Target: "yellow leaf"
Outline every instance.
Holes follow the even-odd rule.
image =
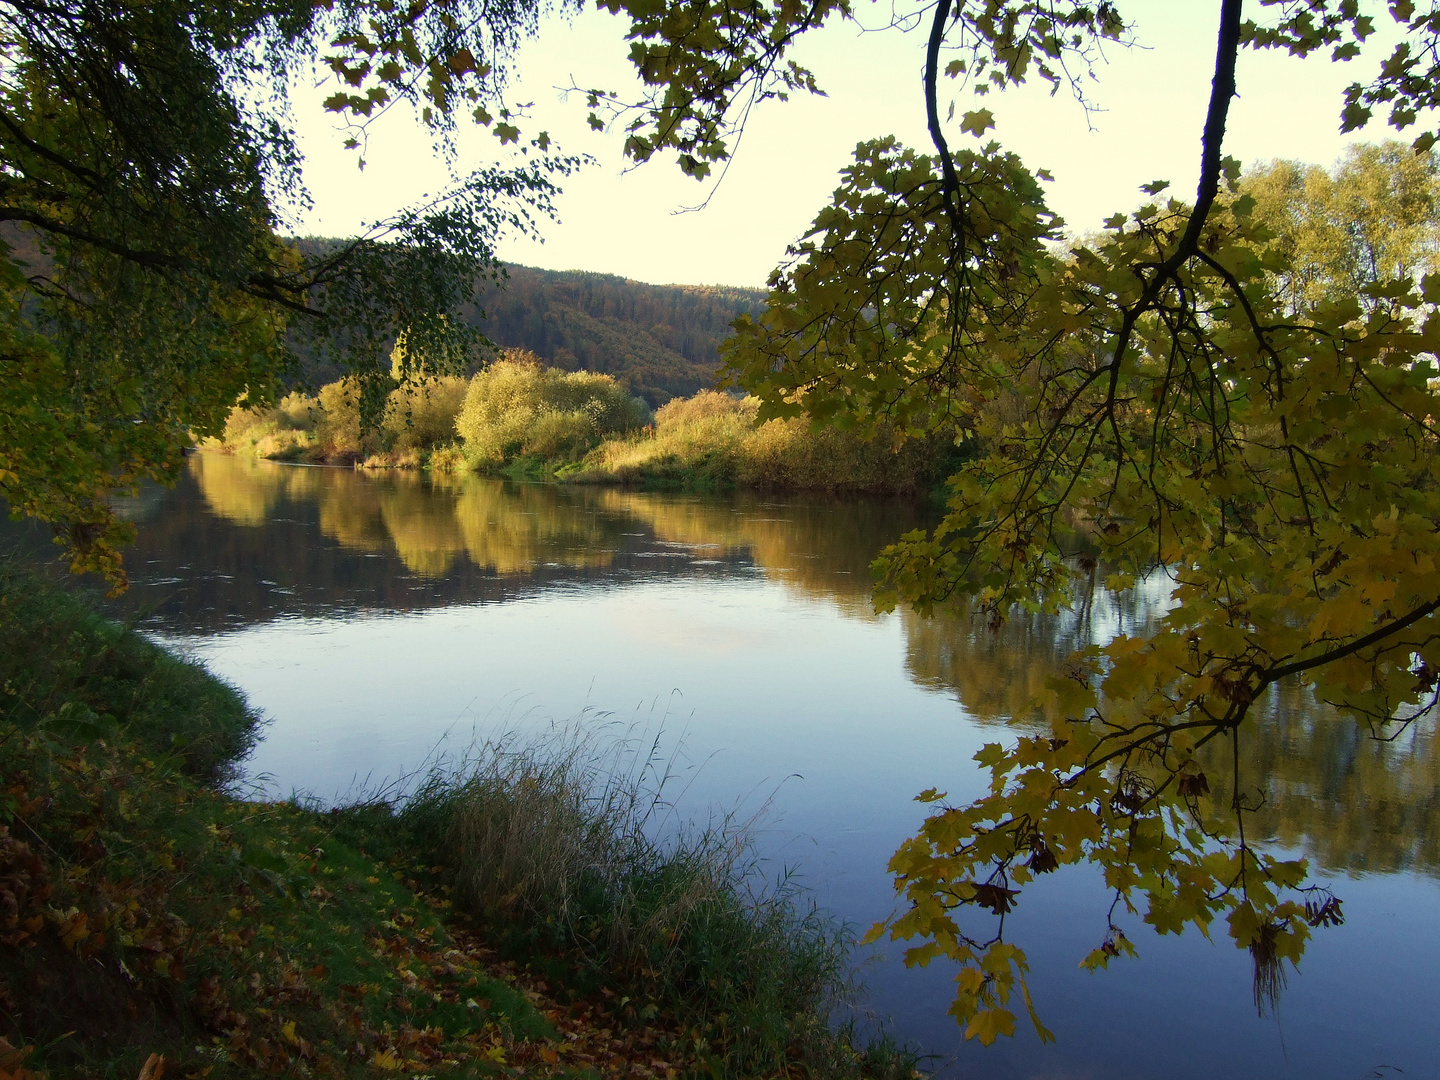
[[[991,1045],[999,1035],[1014,1036],[1015,1017],[1010,1011],[1003,1009],[992,1009],[980,1012],[970,1021],[965,1031],[965,1039],[976,1038],[984,1045]]]
[[[955,980],[961,991],[972,996],[978,994],[984,983],[984,974],[977,968],[970,967],[961,970],[956,976]]]
[[[371,1059],[370,1064],[382,1069],[392,1071],[401,1070],[404,1066],[403,1061],[392,1051],[387,1049],[376,1053]]]

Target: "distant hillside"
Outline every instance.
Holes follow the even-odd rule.
[[[477,325],[499,346],[527,348],[558,368],[608,373],[655,406],[675,396],[686,396],[712,384],[719,364],[717,346],[729,335],[731,322],[741,314],[757,314],[763,308],[763,291],[719,287],[655,286],[610,275],[578,271],[555,272],[511,265],[505,287],[482,294],[474,317]]]

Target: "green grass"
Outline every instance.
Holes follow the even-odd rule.
[[[0,717],[27,730],[42,728],[92,737],[112,731],[132,740],[138,750],[161,761],[173,761],[196,779],[216,780],[252,747],[256,724],[238,693],[197,666],[176,659],[126,628],[103,618],[79,595],[42,584],[10,558],[0,558]]]

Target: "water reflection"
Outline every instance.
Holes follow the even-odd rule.
[[[121,509],[145,524],[129,561],[137,585],[123,603],[156,608],[149,624],[167,632],[208,633],[291,615],[360,610],[408,610],[512,599],[571,584],[759,574],[809,603],[823,602],[847,618],[873,620],[868,563],[880,546],[927,521],[926,508],[905,502],[739,497],[721,500],[599,488],[517,485],[475,477],[431,479],[410,472],[369,476],[349,470],[297,467],[202,453],[190,459],[189,480],[173,492],[150,490]],[[1291,684],[1272,689],[1259,724],[1242,741],[1243,783],[1265,799],[1255,825],[1276,842],[1305,851],[1328,871],[1365,872],[1414,870],[1440,876],[1440,765],[1435,718],[1426,718],[1392,742],[1377,741]],[[1016,616],[994,630],[962,609],[942,610],[927,618],[901,611],[905,672],[914,685],[952,697],[971,719],[983,725],[1025,725],[1027,706],[1077,647],[1150,622],[1166,610],[1167,582],[1160,577],[1121,599],[1091,587],[1068,612]],[[1218,757],[1208,774],[1218,780],[1230,771]]]
[[[1315,702],[1309,693],[1292,683],[1274,688],[1268,696],[1263,724],[1241,742],[1242,791],[1252,796],[1258,790],[1265,801],[1254,819],[1263,836],[1306,853],[1326,870],[1348,873],[1415,871],[1440,877],[1440,757],[1436,747],[1437,725],[1434,715],[1416,722],[1392,739],[1373,738],[1364,727]],[[1229,771],[1217,760],[1207,773],[1228,778]],[[1227,800],[1232,792],[1221,784],[1220,799]]]
[[[809,596],[828,598],[856,617],[871,617],[869,562],[880,547],[929,519],[924,507],[905,501],[776,500],[743,495],[724,501],[603,488],[516,484],[473,476],[431,478],[405,471],[371,476],[344,469],[306,468],[204,453],[191,458],[190,471],[211,514],[236,525],[269,531],[287,519],[316,517],[320,533],[349,553],[393,556],[414,576],[438,580],[452,577],[462,563],[496,577],[524,577],[541,569],[634,570],[636,558],[677,557],[696,567],[743,562]],[[178,507],[163,514],[173,520]]]
[[[1440,761],[1436,716],[1427,716],[1392,738],[1378,738],[1292,681],[1273,687],[1257,707],[1257,723],[1241,736],[1241,787],[1248,800],[1261,806],[1248,825],[1266,840],[1305,852],[1324,871],[1341,873],[1418,871],[1440,877]],[[1063,669],[1075,648],[1107,640],[1121,630],[1141,630],[1165,613],[1168,582],[1158,576],[1119,599],[1094,586],[1082,591],[1073,609],[1054,614],[1020,614],[993,629],[963,609],[940,610],[928,619],[904,612],[907,673],[920,684],[952,692],[971,718],[984,724],[1030,727],[1026,708]],[[1204,753],[1206,771],[1216,784],[1219,806],[1232,798],[1230,746],[1224,741],[1211,744]]]

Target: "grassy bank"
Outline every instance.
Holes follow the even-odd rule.
[[[913,494],[935,490],[954,469],[957,449],[942,437],[897,443],[883,426],[866,438],[853,431],[814,429],[805,419],[757,421],[758,401],[708,390],[666,403],[653,414],[609,376],[545,368],[531,355],[512,352],[471,379],[440,379],[392,391],[380,426],[364,430],[353,390],[345,381],[324,386],[315,398],[292,394],[273,408],[235,412],[226,428],[225,449],[279,460],[355,464],[368,468],[427,468],[444,472],[476,471],[518,480],[552,480],[705,492],[741,490]]]
[[[783,891],[751,896],[743,835],[723,828],[657,842],[640,787],[617,781],[582,746],[486,750],[459,771],[431,778],[403,807],[381,802],[335,810],[237,799],[222,788],[233,763],[255,738],[255,722],[238,695],[203,672],[100,617],[85,602],[0,560],[0,1037],[0,1068],[12,1076],[139,1076],[152,1055],[164,1055],[170,1076],[425,1074],[599,1076],[908,1076],[914,1062],[886,1047],[862,1053],[826,1023],[845,985],[846,951],[836,929]]]

